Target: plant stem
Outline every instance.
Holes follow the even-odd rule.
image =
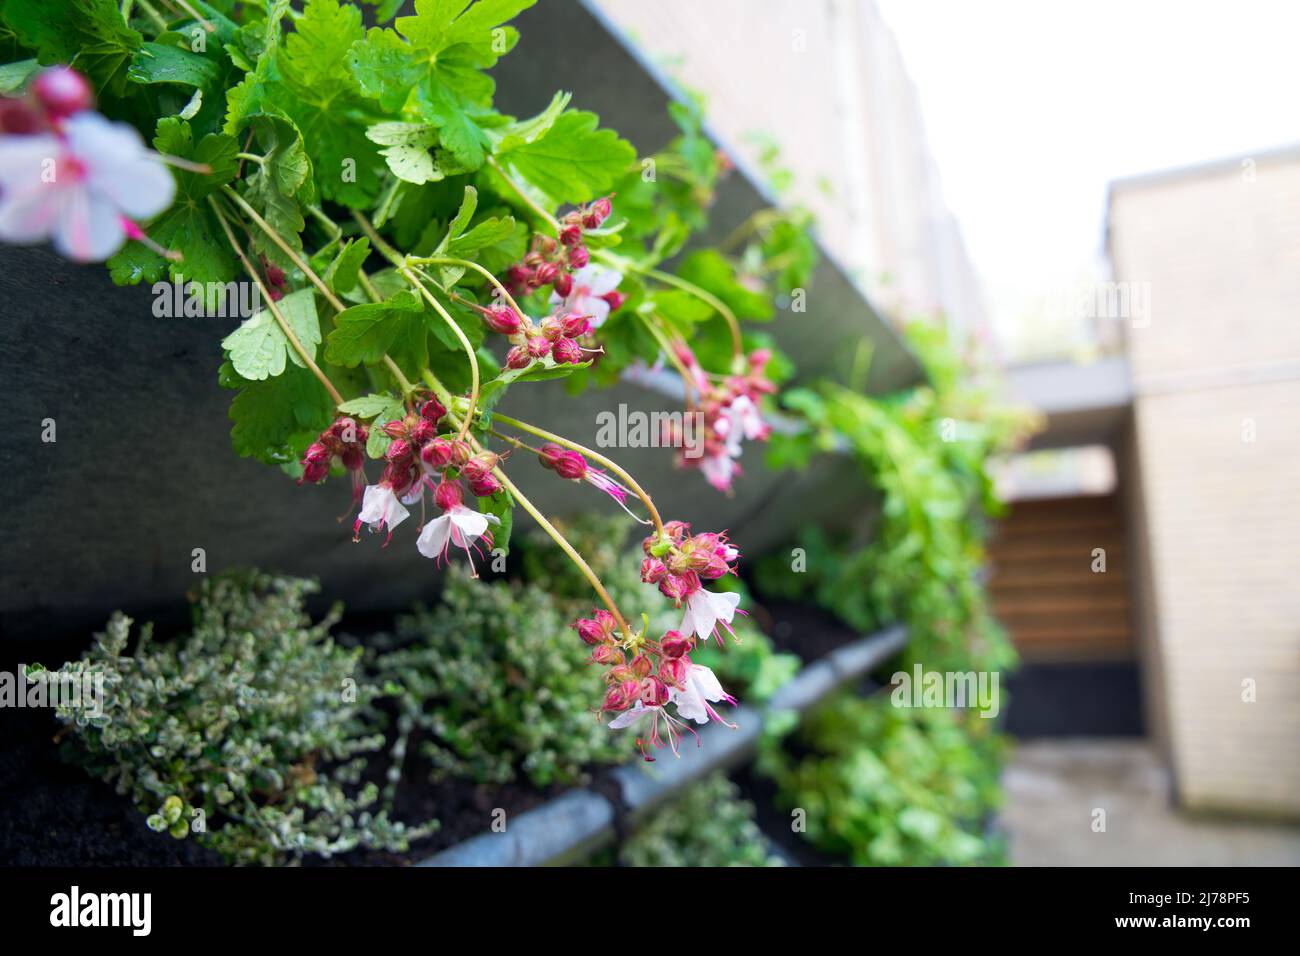
[[[198,12],[188,0],[173,0],[177,5],[202,25],[205,31],[209,33],[215,32],[215,26]]]
[[[274,228],[235,191],[228,186],[222,186],[222,192],[229,198],[268,236],[306,277],[316,286],[323,296],[337,312],[342,312],[347,308],[342,302],[296,251],[278,234]]]
[[[404,259],[389,243],[380,236],[376,229],[362,213],[354,210],[352,213],[353,217],[358,223],[367,237],[371,240],[372,245],[395,267],[400,268],[404,265]]]
[[[548,431],[494,411],[493,420],[563,446],[590,458],[603,465],[620,477],[645,505],[656,529],[661,534],[665,533],[661,518],[652,500],[631,475],[610,459],[582,445]]]
[[[694,296],[709,305],[721,314],[728,325],[731,333],[733,348],[733,356],[738,358],[743,356],[744,352],[739,322],[733,311],[723,302],[711,293],[690,282],[672,274],[655,269],[646,269],[643,274],[660,282],[677,288]]]
[[[696,403],[693,397],[693,393],[698,395],[701,391],[690,372],[663,331],[649,318],[638,312],[637,316],[655,339],[666,356],[677,370],[683,381],[685,397],[688,410],[694,411]]]
[[[148,0],[138,0],[140,6],[160,30],[166,32],[169,28],[167,21]]]
[[[386,366],[397,381],[403,392],[403,397],[407,397],[415,391],[415,387],[406,377],[395,361],[386,353],[381,357]],[[369,297],[375,303],[381,302],[382,298],[364,270],[358,268],[358,280]]]
[[[255,283],[286,338],[307,367],[318,379],[330,395],[336,406],[342,404],[344,399],[304,347],[291,326],[286,320],[243,249],[237,241],[227,219],[214,197],[210,195],[208,200],[232,248],[241,262],[245,270]]]
[[[480,371],[474,348],[460,327],[441,304],[407,266],[401,265],[399,271],[407,281],[419,291],[447,323],[460,342],[469,360],[471,372],[471,385],[468,408],[460,427],[459,439],[464,440],[467,435],[477,407],[480,387]]]
[[[487,162],[506,182],[532,212],[540,218],[554,231],[558,234],[559,230],[559,223],[552,215],[534,201],[519,184],[514,181],[499,164],[494,157],[489,157]]]
[[[615,619],[626,638],[630,641],[635,638],[622,614],[595,572],[571,544],[518,488],[499,465],[492,472],[511,495],[530,515],[581,571]],[[457,417],[451,409],[449,392],[429,369],[423,369],[422,374],[425,381],[448,409],[448,417],[456,424]],[[483,450],[477,440],[470,436],[470,442],[477,451]]]
[[[407,257],[407,263],[426,264],[445,264],[474,269],[487,278],[521,319],[527,318],[522,310],[507,289],[491,272],[475,262],[456,258],[434,256],[436,257]]]

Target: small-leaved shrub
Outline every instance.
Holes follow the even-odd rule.
[[[103,713],[96,715],[92,699],[55,711],[70,732],[63,744],[67,756],[135,801],[152,827],[182,839],[192,835],[231,862],[266,864],[297,861],[307,853],[327,857],[361,847],[401,852],[437,825],[408,826],[394,821],[379,803],[378,787],[362,780],[369,756],[384,748],[383,717],[373,706],[381,692],[359,675],[360,650],[343,649],[328,635],[339,609],[314,624],[303,608],[304,597],[317,589],[312,582],[241,571],[204,582],[193,602],[194,622],[191,634],[180,641],[154,642],[147,624],[130,650],[132,620],[118,612],[81,660],[45,674],[91,674],[104,678]]]

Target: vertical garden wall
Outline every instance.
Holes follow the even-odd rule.
[[[56,819],[63,776],[42,744],[57,719],[60,757],[130,808],[122,839],[151,859],[245,863],[317,862],[551,862],[620,839],[610,863],[777,862],[753,818],[799,812],[818,850],[855,863],[986,862],[996,857],[981,829],[996,790],[997,742],[990,721],[946,709],[913,713],[857,694],[853,685],[897,657],[943,670],[1002,670],[1012,662],[977,584],[982,515],[994,505],[984,463],[1021,429],[934,325],[916,325],[906,346],[816,245],[799,213],[771,209],[761,187],[709,139],[699,105],[679,98],[583,5],[505,0],[360,8],[332,1],[155,5],[83,0],[56,11],[29,0],[5,0],[0,212],[5,310],[0,355],[21,435],[0,454],[32,521],[3,552],[0,616],[11,652],[51,666],[21,671],[22,692],[49,697],[17,727],[14,748],[46,768],[7,793],[38,829]],[[676,430],[634,433],[621,425],[655,410],[687,415]],[[232,316],[221,289],[256,292],[257,312]],[[758,758],[733,787],[707,773]],[[56,700],[57,687],[93,687],[86,699]]]

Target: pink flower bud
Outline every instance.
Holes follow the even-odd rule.
[[[435,438],[422,447],[420,453],[421,460],[432,468],[437,469],[444,467],[450,462],[453,450],[452,445],[449,441],[443,438]]]
[[[459,441],[451,441],[451,455],[450,462],[458,467],[462,467],[469,461],[472,456],[472,450],[467,443]]]
[[[32,84],[31,90],[39,103],[51,118],[63,118],[90,108],[94,102],[93,91],[85,79],[70,67],[54,66],[41,72]]]
[[[564,246],[573,247],[582,242],[582,229],[580,225],[574,224],[570,224],[562,229],[559,234],[559,240]]]
[[[580,480],[586,476],[588,468],[585,458],[579,453],[571,450],[565,450],[553,468],[560,477],[571,480]]]
[[[552,357],[557,364],[580,364],[583,360],[583,353],[581,348],[573,338],[560,338],[552,347]]]
[[[664,578],[659,584],[659,589],[663,594],[676,602],[680,602],[700,590],[701,586],[697,575],[693,572],[689,571],[683,573],[671,574]]]
[[[645,583],[656,584],[663,580],[667,573],[667,569],[660,559],[653,557],[646,557],[643,561],[641,567],[641,580]]]
[[[579,245],[572,248],[569,253],[568,261],[571,268],[578,269],[584,268],[590,262],[590,256],[586,246]]]
[[[514,346],[507,352],[506,364],[508,368],[515,369],[522,369],[527,367],[533,361],[532,357],[524,347],[520,346]]]
[[[538,287],[553,284],[560,271],[559,266],[551,262],[545,262],[537,268],[534,277],[534,282]]]
[[[579,619],[572,625],[582,640],[590,646],[604,645],[607,633],[598,622],[592,619]]]
[[[659,673],[662,679],[670,685],[681,687],[684,683],[688,667],[685,661],[679,658],[668,658],[661,663]]]
[[[431,398],[424,403],[420,409],[420,417],[436,425],[446,414],[446,408],[435,398]]]
[[[469,486],[470,490],[476,497],[490,497],[500,491],[502,486],[498,479],[493,474],[487,474],[479,478],[469,480]]]
[[[618,311],[622,306],[626,300],[627,296],[621,292],[616,290],[605,294],[601,297],[609,306],[611,313]]]
[[[383,432],[389,437],[393,439],[397,439],[405,437],[408,430],[406,422],[400,419],[387,422],[382,426]]]
[[[553,343],[564,336],[564,329],[560,319],[555,316],[549,316],[540,323],[541,334],[548,340]]]
[[[663,681],[656,677],[650,676],[643,681],[641,695],[641,700],[649,707],[663,707],[669,702],[670,691]]]
[[[584,221],[585,226],[588,219],[594,219],[595,225],[586,226],[588,228],[596,228],[608,218],[612,212],[612,200],[608,197],[603,197],[591,203]]]
[[[461,470],[462,475],[467,479],[473,481],[490,474],[500,461],[499,456],[492,452],[486,450],[467,461]]]
[[[554,291],[563,298],[569,296],[572,291],[573,285],[572,275],[567,272],[561,271],[557,276],[553,284]]]
[[[679,658],[690,652],[694,645],[694,638],[674,630],[666,631],[660,642],[661,650],[666,657],[673,659]]]
[[[526,346],[528,354],[534,358],[542,358],[551,352],[552,344],[544,337],[540,335],[529,338]]]
[[[503,306],[495,306],[481,311],[484,322],[491,331],[506,335],[512,335],[520,331],[522,322],[518,314],[511,309]]]
[[[599,643],[594,647],[590,658],[591,662],[605,666],[622,664],[624,660],[622,652],[616,647],[607,643]]]
[[[434,502],[440,510],[447,511],[456,506],[463,504],[463,492],[459,482],[443,480],[436,488],[434,494]]]
[[[550,469],[554,469],[566,453],[566,449],[556,443],[548,442],[541,446],[538,457],[541,464],[544,468]]]
[[[362,451],[360,447],[353,445],[345,448],[341,454],[341,459],[345,469],[351,472],[355,472],[359,471],[363,468],[365,459]]]
[[[604,711],[620,711],[625,710],[631,703],[621,684],[620,686],[612,687],[606,693],[601,709]]]
[[[589,317],[583,314],[575,312],[563,314],[560,319],[565,336],[576,338],[589,332],[591,327]]]
[[[730,565],[718,552],[708,555],[708,560],[704,567],[696,569],[700,577],[705,580],[715,580],[724,576],[731,571]]]
[[[594,613],[594,617],[597,622],[608,635],[613,635],[617,628],[617,621],[611,612],[606,609],[597,609]]]
[[[430,440],[436,435],[436,428],[434,423],[426,418],[421,418],[416,424],[411,433],[412,441],[417,445],[422,445]]]
[[[653,663],[647,654],[642,653],[636,655],[633,659],[630,665],[634,674],[639,678],[644,678],[650,675],[653,671]]]
[[[413,451],[411,444],[407,441],[403,439],[395,439],[390,444],[384,456],[391,462],[401,462],[410,458]]]

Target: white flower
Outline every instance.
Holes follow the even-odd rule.
[[[563,298],[553,291],[550,301],[551,306],[563,306],[566,311],[589,316],[592,329],[599,328],[608,318],[611,306],[601,297],[617,289],[623,277],[618,271],[594,265],[587,265],[572,274],[573,285],[568,296]]]
[[[643,702],[638,700],[634,706],[620,714],[607,725],[612,729],[622,729],[639,723],[650,717],[662,712],[662,708],[648,708]]]
[[[725,701],[733,705],[736,700],[726,693],[710,668],[701,665],[689,664],[682,688],[673,688],[670,692],[670,701],[676,705],[678,716],[703,724],[712,719],[727,723],[709,704],[718,701]]]
[[[82,111],[64,122],[61,136],[48,133],[0,138],[0,240],[17,243],[34,243],[50,239],[62,255],[80,262],[103,260],[118,250],[129,235],[139,235],[131,220],[148,219],[170,207],[176,190],[172,174],[147,150],[138,133],[129,125],[111,122],[93,111]]]
[[[739,467],[730,453],[725,450],[717,454],[701,459],[700,468],[709,484],[717,490],[723,492],[730,492],[734,478],[739,472]]]
[[[362,506],[354,526],[354,533],[359,531],[361,524],[369,524],[371,531],[386,529],[390,538],[394,528],[409,516],[409,512],[398,499],[389,484],[367,485],[363,497]]]
[[[472,555],[477,539],[485,537],[490,547],[492,537],[486,534],[489,523],[499,524],[499,517],[483,514],[458,503],[440,516],[428,522],[421,531],[417,539],[417,548],[423,556],[433,559],[445,558],[449,546],[453,545],[466,551],[473,572]]]
[[[730,631],[730,625],[737,610],[740,600],[740,594],[728,592],[715,593],[702,588],[686,598],[686,609],[679,630],[685,634],[694,633],[702,640],[706,640],[713,636],[719,621]]]

